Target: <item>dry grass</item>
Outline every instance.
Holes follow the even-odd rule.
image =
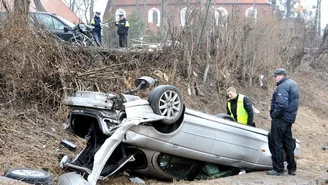
[[[274,86],[273,82],[268,81],[268,88],[264,89],[257,85],[258,74],[269,76],[275,67],[285,67],[294,71],[309,72],[308,76],[314,73],[302,68],[298,69],[298,59],[293,57],[291,49],[295,44],[294,40],[303,30],[295,30],[286,36],[286,25],[276,19],[261,20],[255,25],[249,25],[243,20],[234,19],[230,25],[212,30],[206,28],[205,38],[215,33],[213,42],[206,38],[203,47],[195,47],[199,40],[199,30],[187,26],[180,32],[176,30],[170,32],[173,39],[182,43],[176,46],[165,48],[161,51],[151,52],[144,51],[138,52],[96,50],[92,48],[75,47],[59,40],[47,32],[34,25],[24,25],[24,20],[18,27],[16,23],[22,18],[18,15],[10,15],[11,20],[2,23],[0,29],[0,136],[0,163],[4,170],[16,167],[41,168],[50,171],[55,179],[64,171],[59,168],[58,160],[64,153],[73,156],[83,148],[83,141],[62,129],[68,110],[61,105],[62,99],[78,90],[85,90],[118,93],[134,86],[132,81],[138,77],[148,75],[158,78],[160,84],[168,83],[177,86],[183,94],[186,105],[191,108],[214,114],[220,112],[225,112],[224,104],[226,100],[222,90],[229,86],[234,85],[241,92],[250,96],[258,109],[267,112],[269,98]],[[78,145],[77,151],[70,151],[59,144],[62,139],[68,139]],[[256,118],[261,128],[268,128],[268,116],[264,113]],[[101,183],[122,184],[129,184],[128,178],[116,178]],[[188,88],[194,86],[201,90],[201,94],[188,96]],[[210,60],[210,68],[207,83],[202,83],[206,66]],[[324,113],[326,106],[319,103],[311,108],[317,108]],[[310,101],[313,95],[305,90],[308,101],[303,105],[310,106]],[[243,37],[246,26],[250,26],[247,39]],[[148,92],[141,92],[137,94],[145,98]],[[149,180],[147,184],[157,183]],[[325,99],[325,94],[319,94]],[[164,76],[168,75],[168,82]],[[195,77],[191,72],[197,73]]]

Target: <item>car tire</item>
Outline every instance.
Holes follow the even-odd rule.
[[[172,124],[179,120],[182,114],[184,109],[183,102],[181,94],[177,88],[173,86],[169,85],[161,85],[156,87],[151,91],[151,92],[148,98],[148,101],[154,113],[160,115],[165,116],[165,119],[161,120],[162,123],[167,124]]]
[[[215,116],[221,118],[231,121],[235,121],[233,122],[237,121],[231,116],[227,114],[223,113],[220,113]]]
[[[89,183],[79,174],[75,172],[67,172],[69,173],[65,173],[59,176],[56,184],[59,185],[88,185]]]
[[[49,173],[43,170],[26,168],[13,168],[13,169],[6,171],[5,174],[6,177],[14,179],[33,184],[42,185],[50,185],[52,181],[52,175]]]
[[[80,40],[76,39],[73,37],[71,38],[70,38],[68,42],[75,45],[79,46],[83,46],[83,44]]]

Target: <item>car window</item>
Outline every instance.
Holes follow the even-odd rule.
[[[64,29],[65,25],[57,19],[51,16],[52,15],[42,14],[36,14],[36,16],[39,22],[45,26],[46,28],[51,29]]]
[[[161,169],[168,174],[178,179],[182,179],[187,180],[190,172],[193,168],[195,165],[195,163],[196,161],[190,159],[174,156],[166,154],[160,154],[157,160],[158,160],[158,163]]]
[[[65,24],[71,27],[72,29],[75,25],[69,21],[58,15],[56,15],[57,18]]]
[[[239,173],[240,169],[238,168],[210,163],[194,160],[183,157],[175,156],[161,153],[157,158],[157,162],[160,168],[166,173],[175,178],[180,179],[187,180],[200,179],[217,178],[235,175]]]
[[[54,29],[64,29],[65,25],[61,22],[55,18],[53,18]]]

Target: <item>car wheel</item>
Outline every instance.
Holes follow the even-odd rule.
[[[75,45],[79,46],[83,46],[83,45],[82,41],[79,40],[73,37],[71,38],[70,38],[68,42]]]
[[[51,184],[52,180],[52,175],[49,173],[45,171],[37,169],[21,168],[15,168],[5,172],[5,176],[9,178],[10,178],[23,181],[29,183],[42,185],[46,185]]]
[[[181,116],[183,112],[183,103],[181,94],[176,87],[169,85],[161,85],[153,89],[149,96],[148,100],[152,109],[154,113],[160,115],[165,116],[165,119],[160,121],[166,124],[172,124],[176,122]]]
[[[81,175],[76,173],[77,172],[70,172],[63,174],[59,176],[57,181],[57,185],[87,185],[89,184]]]
[[[221,118],[231,121],[235,121],[233,122],[237,121],[231,116],[227,114],[223,113],[220,113],[215,116]]]

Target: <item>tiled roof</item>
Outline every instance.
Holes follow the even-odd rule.
[[[62,0],[40,0],[41,3],[46,12],[53,13],[57,14],[70,21],[73,23],[78,24],[76,23],[82,22],[69,8]]]
[[[38,9],[35,4],[34,1],[35,0],[31,0],[33,1],[30,1],[30,6],[29,10],[32,11],[44,11],[57,14],[73,23],[78,24],[76,23],[82,22],[66,5],[62,0],[39,0],[43,9],[39,10]],[[8,7],[12,8],[14,3],[14,0],[6,0],[7,3],[8,1]],[[5,9],[3,7],[2,3],[0,3],[0,11],[5,11]]]

